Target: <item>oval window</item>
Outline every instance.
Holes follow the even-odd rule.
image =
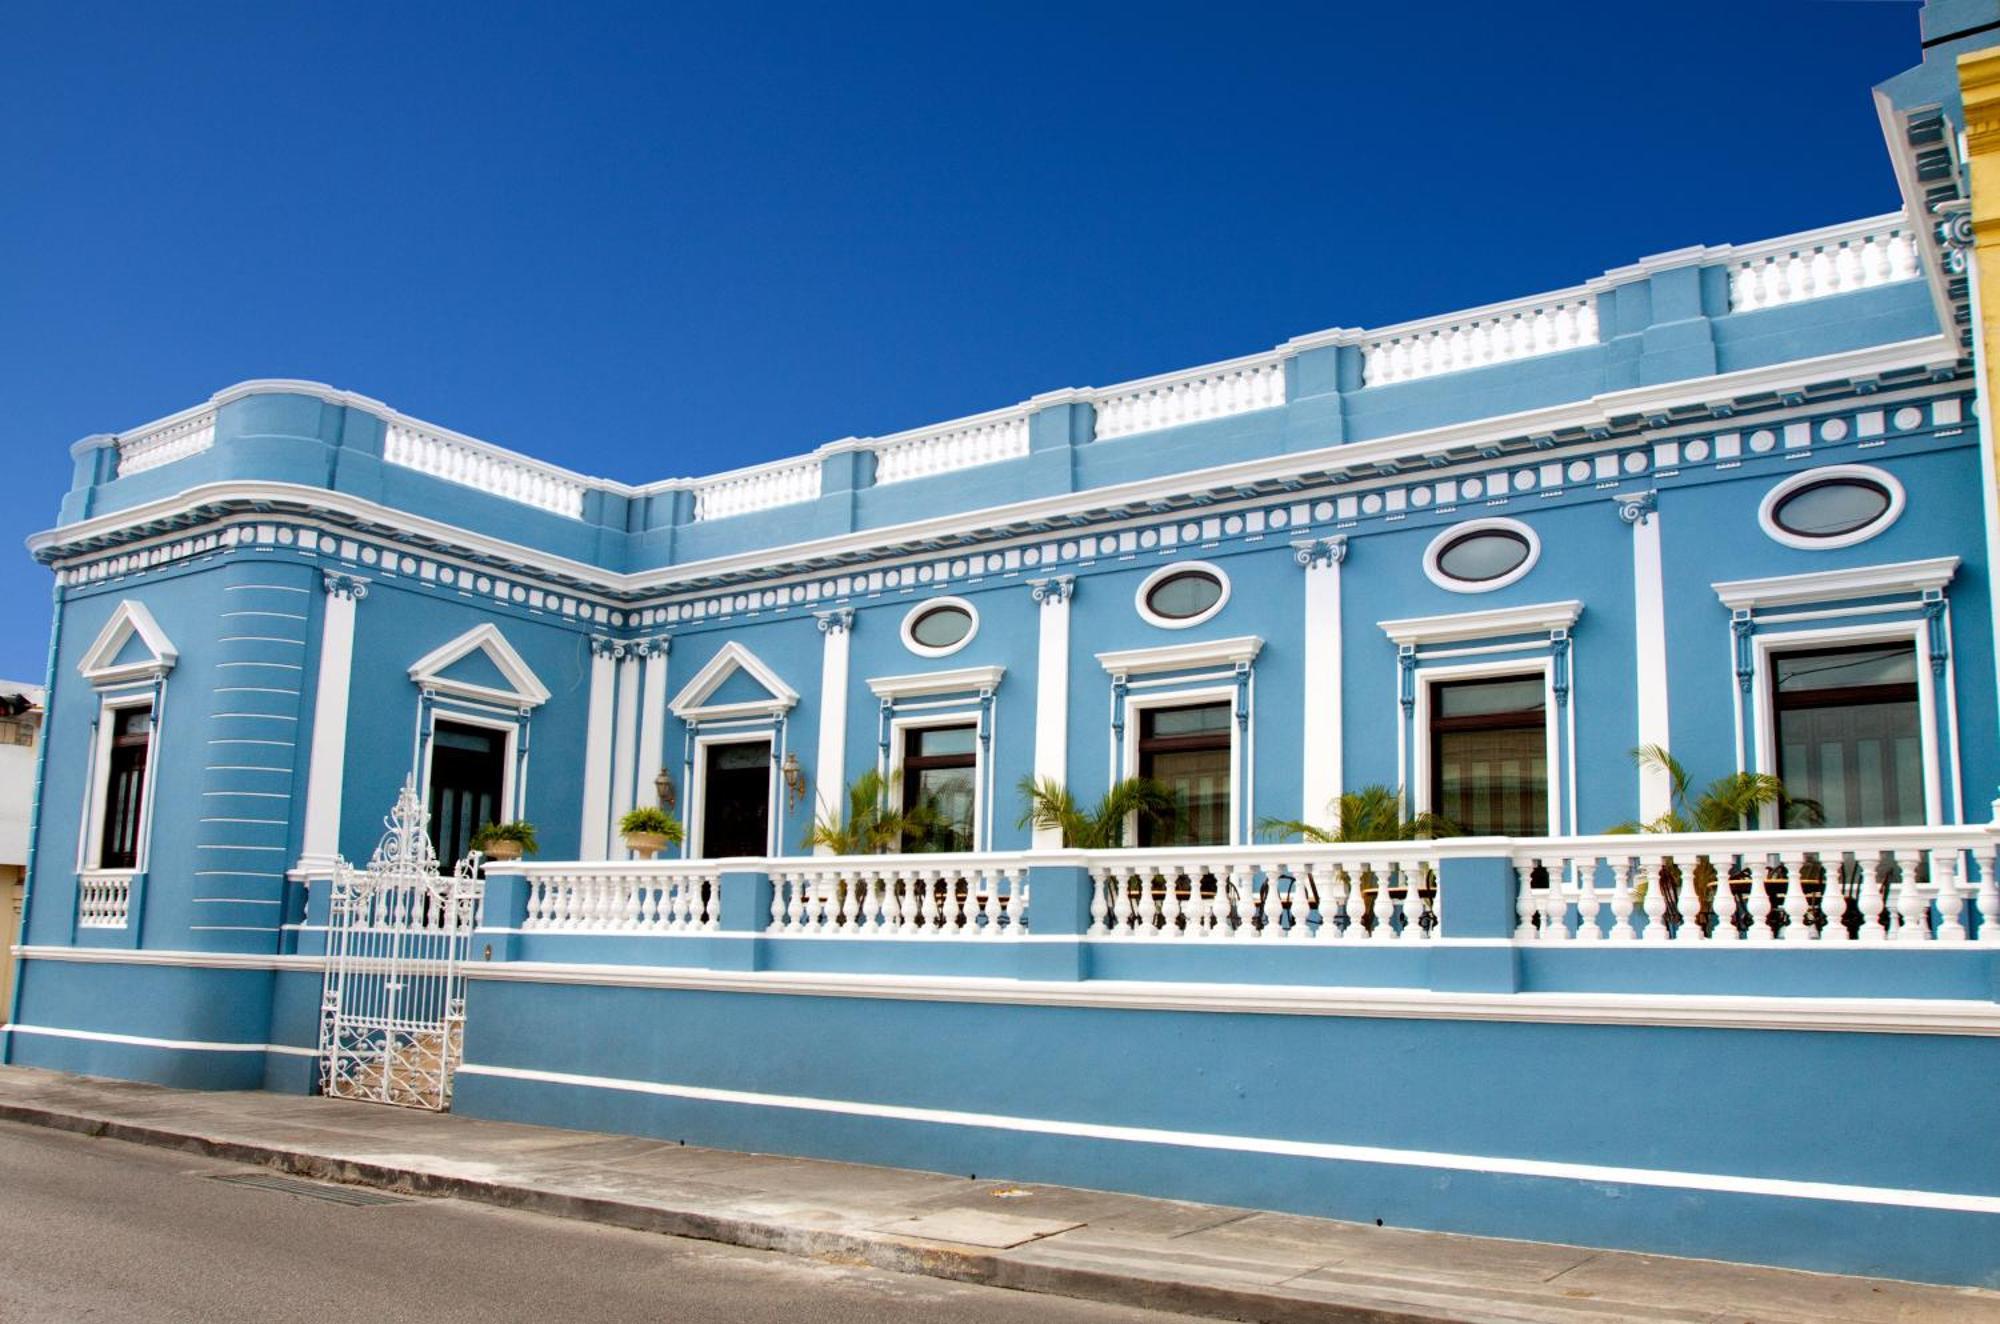
[[[1145,596],[1145,605],[1153,614],[1170,621],[1182,621],[1203,615],[1222,602],[1224,589],[1220,579],[1212,573],[1201,570],[1184,570],[1169,575],[1151,586]]]
[[[1887,514],[1893,503],[1893,496],[1883,484],[1860,477],[1841,477],[1812,482],[1792,490],[1777,501],[1771,512],[1772,522],[1779,528],[1798,537],[1819,539],[1840,537],[1866,528]]]
[[[1445,577],[1467,583],[1483,583],[1502,578],[1523,567],[1534,553],[1527,538],[1510,530],[1488,528],[1466,533],[1447,542],[1436,554],[1435,563],[1439,573]]]
[[[973,629],[973,618],[968,610],[955,605],[940,605],[924,611],[913,619],[910,626],[910,636],[918,644],[930,649],[946,649],[965,641]]]

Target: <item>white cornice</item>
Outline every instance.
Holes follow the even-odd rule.
[[[1573,626],[1584,605],[1578,599],[1478,611],[1381,621],[1377,624],[1392,641],[1400,645],[1419,645],[1527,634],[1544,633]]]
[[[867,684],[873,693],[882,698],[906,698],[996,690],[1004,674],[1005,667],[993,665],[940,671],[868,678]]]
[[[1941,590],[1951,581],[1960,562],[1957,556],[1716,583],[1712,585],[1723,605],[1733,610],[1750,610],[1811,603]]]
[[[1260,636],[1241,636],[1209,641],[1194,641],[1136,649],[1105,652],[1094,655],[1106,672],[1116,675],[1130,675],[1237,665],[1253,661],[1261,649],[1263,641]]]
[[[638,573],[618,573],[321,488],[251,479],[211,484],[31,536],[27,547],[38,556],[55,556],[65,546],[108,537],[124,529],[176,518],[203,506],[234,501],[292,502],[304,512],[333,512],[615,593],[666,592],[718,577],[782,569],[786,565],[885,552],[898,545],[1046,522],[1164,499],[1194,491],[1230,488],[1374,466],[1488,443],[1584,429],[1609,429],[1616,423],[1685,406],[1781,392],[1850,378],[1956,365],[1958,351],[1944,335],[1929,337],[1700,379],[1601,394],[1582,401],[1163,476],[853,532],[784,546],[787,563],[776,563],[771,546]]]
[[[1985,1000],[1578,992],[1465,993],[1411,988],[1102,980],[1046,981],[954,976],[722,971],[682,967],[531,962],[472,962],[464,969],[468,978],[504,981],[896,1000],[1297,1016],[1530,1022],[1754,1030],[2000,1036],[2000,1005]],[[25,945],[14,949],[23,960],[313,971],[325,968],[321,957]]]

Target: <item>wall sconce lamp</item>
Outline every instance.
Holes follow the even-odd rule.
[[[670,810],[675,806],[677,799],[677,791],[673,780],[669,772],[663,768],[659,771],[654,780],[654,786],[659,806],[664,810]]]
[[[806,780],[797,758],[796,751],[787,751],[779,772],[787,794],[787,809],[796,808],[805,797],[807,787]]]

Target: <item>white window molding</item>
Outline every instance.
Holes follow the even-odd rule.
[[[1574,626],[1584,605],[1577,599],[1480,611],[1380,621],[1378,625],[1397,646],[1419,646],[1518,635],[1545,634]]]
[[[461,706],[442,707],[435,701],[423,703],[420,718],[422,765],[418,772],[421,803],[428,809],[430,802],[436,726],[439,721],[497,731],[503,738],[503,771],[500,804],[496,812],[499,822],[510,822],[524,817],[525,769],[522,751],[525,717],[471,709]]]
[[[1135,609],[1142,619],[1157,628],[1179,630],[1201,625],[1214,617],[1226,607],[1232,594],[1231,577],[1220,567],[1207,561],[1178,561],[1162,565],[1144,578],[1135,591],[1134,600]],[[1202,611],[1186,617],[1171,617],[1160,615],[1151,608],[1148,599],[1153,589],[1166,580],[1190,572],[1212,576],[1221,588],[1217,601]]]
[[[1768,628],[1751,636],[1751,721],[1755,771],[1777,774],[1775,715],[1771,686],[1771,654],[1875,643],[1909,644],[1918,693],[1918,718],[1926,825],[1944,824],[1944,782],[1940,758],[1939,723],[1939,686],[1952,693],[1954,660],[1947,654],[1941,677],[1927,661],[1929,626],[1924,619],[1871,623],[1861,618],[1848,623],[1815,628]],[[1781,827],[1775,805],[1763,808],[1761,826],[1769,830]],[[1952,721],[1954,762],[1957,757],[1956,722]]]
[[[789,711],[798,702],[799,694],[788,685],[764,662],[739,642],[731,639],[690,680],[669,705],[670,712],[685,722],[703,722],[748,717],[777,717]],[[709,704],[708,700],[739,670],[748,675],[767,692],[767,698],[726,704]]]
[[[1736,612],[1815,603],[1908,594],[1920,597],[1927,591],[1941,591],[1951,581],[1961,560],[1955,556],[1716,583],[1711,584],[1723,605]]]
[[[1242,723],[1235,719],[1238,685],[1233,683],[1176,689],[1127,692],[1122,699],[1123,738],[1118,777],[1125,780],[1140,775],[1140,717],[1146,710],[1214,703],[1227,705],[1231,714],[1229,798],[1230,846],[1244,845],[1248,838],[1245,820],[1250,798],[1250,770],[1246,746],[1254,724],[1254,689],[1245,689],[1244,702],[1248,715]],[[1137,815],[1126,819],[1126,841],[1136,846]]]
[[[1413,735],[1411,742],[1407,796],[1415,813],[1432,812],[1431,721],[1434,706],[1431,691],[1436,685],[1458,681],[1540,676],[1544,690],[1545,761],[1547,766],[1546,819],[1551,834],[1561,835],[1566,784],[1573,782],[1574,752],[1574,724],[1569,705],[1559,705],[1555,690],[1556,670],[1554,658],[1512,658],[1481,662],[1417,667],[1414,676]],[[1571,759],[1566,763],[1562,757],[1565,735],[1570,745]]]
[[[1006,672],[1003,666],[991,665],[932,672],[868,678],[866,684],[878,698],[892,700],[993,691],[998,687]]]
[[[1494,517],[1460,522],[1441,530],[1426,547],[1422,563],[1424,573],[1434,585],[1455,593],[1472,594],[1491,592],[1511,585],[1529,573],[1539,561],[1541,544],[1538,534],[1527,524],[1510,518]],[[1465,537],[1483,532],[1496,532],[1514,535],[1526,543],[1528,553],[1521,563],[1504,574],[1487,580],[1465,580],[1448,575],[1439,566],[1439,557],[1446,548]]]
[[[495,625],[487,622],[452,639],[411,664],[408,674],[415,683],[436,693],[474,701],[519,708],[534,708],[546,702],[552,694]],[[482,652],[499,672],[509,688],[503,689],[464,681],[443,675],[452,665],[475,652]]]
[[[1096,658],[1105,671],[1115,677],[1243,665],[1252,662],[1261,650],[1263,639],[1259,636],[1240,636],[1226,639],[1096,653]]]
[[[1763,532],[1773,540],[1785,546],[1803,550],[1831,550],[1855,545],[1879,536],[1897,521],[1906,507],[1906,493],[1900,481],[1885,469],[1861,464],[1832,464],[1809,469],[1792,474],[1771,487],[1760,502],[1757,517]],[[1776,522],[1775,513],[1780,503],[1800,490],[1817,484],[1842,479],[1860,480],[1880,487],[1888,493],[1890,504],[1884,512],[1862,527],[1845,533],[1824,537],[1804,536],[1785,529]]]
[[[178,651],[142,602],[128,599],[121,601],[78,663],[78,672],[94,686],[101,687],[158,679],[171,670],[177,662]],[[136,634],[149,655],[146,659],[119,664],[116,660],[127,644]]]
[[[100,693],[83,814],[84,834],[78,845],[77,872],[130,878],[144,873],[149,865],[151,824],[160,769],[158,758],[164,695],[160,688],[150,687]],[[134,863],[128,870],[105,870],[102,866],[103,832],[108,803],[110,760],[116,721],[121,712],[141,708],[151,709]]]
[[[738,728],[697,734],[692,741],[691,767],[686,770],[686,780],[689,785],[684,854],[687,859],[705,859],[703,837],[709,747],[716,745],[762,743],[768,746],[767,835],[764,856],[775,857],[781,853],[780,838],[784,817],[781,808],[780,762],[782,757],[779,732],[773,728]]]
[[[977,608],[969,599],[956,596],[943,596],[920,601],[909,610],[902,619],[900,630],[902,643],[911,653],[927,658],[942,658],[956,653],[971,643],[980,631],[981,618]],[[925,645],[914,636],[914,626],[923,617],[941,608],[956,608],[966,613],[971,620],[965,636],[953,643],[941,646]]]
[[[972,836],[974,850],[991,850],[989,814],[992,769],[987,747],[988,741],[982,738],[981,708],[973,707],[890,717],[887,778],[898,800],[893,808],[900,812],[904,789],[901,781],[905,756],[905,736],[908,731],[964,726],[973,730],[974,766],[973,770],[974,804]],[[899,842],[894,849],[899,854],[902,848]]]

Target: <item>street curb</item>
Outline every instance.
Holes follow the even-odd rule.
[[[1027,1263],[984,1250],[965,1250],[898,1237],[817,1230],[777,1222],[674,1209],[613,1198],[569,1195],[518,1183],[485,1180],[329,1156],[250,1141],[215,1138],[159,1126],[0,1101],[0,1120],[274,1168],[299,1176],[423,1196],[448,1197],[568,1219],[1011,1290],[1258,1324],[1322,1324],[1326,1321],[1352,1321],[1356,1324],[1477,1324],[1482,1316],[1385,1309],[1371,1304],[1302,1299],[1247,1287],[1216,1287],[1107,1271]]]

